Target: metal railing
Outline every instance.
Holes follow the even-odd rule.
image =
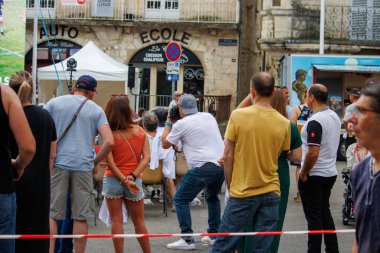
[[[230,109],[231,95],[222,96],[200,95],[195,95],[197,101],[198,111],[203,112],[209,112],[215,117],[218,122],[223,122],[228,121],[230,113]],[[148,110],[153,109],[157,107],[167,107],[172,100],[172,96],[168,95],[148,95],[141,94],[137,95],[134,95],[134,108],[136,112],[140,108],[144,108]]]
[[[45,18],[48,9],[54,13],[54,19],[99,20],[130,21],[161,21],[184,22],[207,23],[226,23],[237,24],[239,21],[239,0],[183,0],[178,2],[178,8],[165,8],[165,2],[161,2],[158,9],[148,8],[147,2],[156,2],[153,0],[114,0],[113,12],[112,17],[106,17],[96,16],[92,9],[93,0],[86,0],[84,4],[78,5],[63,5],[62,1],[46,0],[41,0],[41,10]],[[27,0],[26,4],[27,8],[27,18],[33,17],[34,9],[34,0]]]
[[[325,39],[331,40],[371,41],[380,41],[380,8],[345,6],[325,6]],[[315,40],[319,39],[320,6],[293,4],[290,38],[294,40]]]

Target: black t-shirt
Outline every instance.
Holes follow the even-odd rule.
[[[48,194],[50,194],[50,173],[49,169],[50,149],[51,142],[57,140],[55,125],[53,120],[48,112],[44,109],[38,106],[30,105],[32,106],[25,106],[24,111],[30,127],[36,142],[36,151],[33,159],[30,164],[26,167],[23,175],[20,180],[16,182],[16,192],[24,191],[29,193]],[[13,158],[18,155],[18,149],[13,138],[11,149]]]

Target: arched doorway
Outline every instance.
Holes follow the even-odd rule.
[[[151,45],[140,50],[132,57],[129,63],[133,66],[140,69],[140,81],[141,79],[139,95],[144,96],[156,96],[156,99],[149,99],[149,101],[142,104],[140,102],[140,107],[147,109],[157,106],[168,106],[171,99],[172,88],[172,81],[168,81],[166,77],[166,68],[167,60],[165,54],[165,50],[168,43],[160,43]],[[175,90],[196,95],[204,95],[204,72],[203,67],[198,57],[190,50],[182,46],[182,56],[178,61],[180,64],[179,79],[175,85]]]
[[[49,41],[42,42],[37,45],[37,67],[43,67],[48,66],[53,64],[53,58],[56,63],[66,59],[70,57],[82,48],[82,46],[74,42],[69,41],[60,39],[57,40],[48,42]],[[32,66],[33,48],[30,48],[25,57],[25,70],[32,72]]]

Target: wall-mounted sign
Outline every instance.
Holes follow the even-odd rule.
[[[160,43],[158,44],[154,44],[142,49],[135,54],[132,58],[129,63],[133,64],[142,63],[161,63],[165,64],[169,61],[166,58],[165,53],[167,44],[165,43]],[[180,58],[177,62],[181,64],[190,65],[194,65],[198,66],[202,65],[200,61],[196,55],[185,47],[182,47],[182,54]]]
[[[169,74],[179,74],[180,64],[177,62],[167,62],[167,66],[166,73]]]
[[[149,31],[145,31],[140,33],[141,42],[144,44],[151,43],[152,41],[155,42],[160,40],[164,40],[180,42],[183,44],[188,45],[189,41],[191,37],[191,34],[186,32],[180,32],[175,29],[172,30],[168,28],[164,28],[160,30],[158,29],[152,29]]]
[[[64,6],[75,6],[81,4],[83,4],[84,2],[83,0],[60,0],[63,1],[60,3]],[[81,2],[83,1],[83,3]]]
[[[238,44],[238,40],[236,39],[219,39],[218,41],[218,45],[221,46],[237,46]]]
[[[66,25],[61,25],[57,24],[53,25],[54,24],[49,24],[46,28],[48,34],[47,36],[50,37],[58,36],[63,37],[68,37],[72,39],[76,38],[77,37],[79,32],[77,28],[73,27],[70,27]],[[40,39],[44,39],[46,36],[46,33],[43,27],[41,27],[40,30]]]
[[[95,17],[113,17],[114,15],[113,11],[114,9],[114,1],[112,0],[93,0],[92,3],[92,16]]]

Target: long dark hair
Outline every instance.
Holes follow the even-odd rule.
[[[274,95],[273,99],[272,100],[272,107],[276,110],[282,115],[283,115],[286,119],[288,115],[287,115],[285,98],[281,89],[276,89]]]
[[[111,130],[115,131],[116,130],[126,130],[134,124],[132,117],[133,113],[132,109],[130,108],[128,96],[123,94],[119,95],[113,95],[107,103],[105,111]]]

